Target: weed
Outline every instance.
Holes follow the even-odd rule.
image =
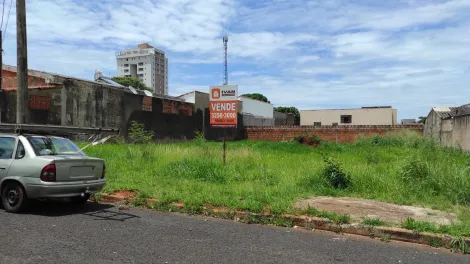
[[[470,154],[456,149],[436,147],[435,143],[421,137],[408,135],[402,136],[387,135],[391,140],[378,138],[374,141],[366,138],[354,143],[339,144],[323,142],[313,150],[300,144],[292,142],[239,141],[227,143],[227,166],[222,166],[221,143],[207,141],[203,144],[192,142],[141,145],[120,143],[98,145],[85,149],[87,155],[105,159],[107,166],[107,183],[103,191],[108,194],[121,189],[134,190],[164,202],[180,201],[185,204],[198,205],[206,203],[255,212],[267,208],[276,213],[288,212],[297,199],[315,196],[344,196],[361,197],[400,204],[410,204],[455,212],[457,204],[465,208],[470,206]],[[323,175],[325,164],[321,157],[334,157],[341,162],[340,172],[349,176],[350,183],[347,188],[335,188]],[[458,213],[459,222],[451,225],[435,227],[437,232],[458,236],[470,236],[470,213]],[[409,168],[421,172],[420,165],[412,165],[405,169],[412,159],[419,160],[418,164],[426,163],[424,177],[415,177]],[[331,166],[333,173],[339,167]]]
[[[381,234],[380,239],[380,241],[385,242],[387,243],[391,241],[391,235],[387,234]]]
[[[402,222],[401,227],[418,232],[429,232],[438,233],[439,228],[435,225],[429,222],[422,221],[418,221],[414,219],[410,218],[407,218],[406,220]]]
[[[419,158],[415,157],[413,157],[406,163],[403,169],[402,176],[405,181],[411,181],[418,180],[422,181],[427,179],[430,175],[430,170],[428,164],[423,160]]]
[[[349,215],[339,214],[333,212],[323,211],[310,207],[308,207],[304,210],[300,211],[301,214],[310,215],[329,219],[336,224],[340,225],[343,224],[347,224],[351,222],[351,218]]]
[[[146,144],[150,143],[154,136],[154,132],[152,131],[146,131],[145,128],[144,124],[136,122],[137,121],[132,121],[128,132],[128,136],[131,142],[137,144]]]
[[[451,245],[452,249],[456,252],[460,252],[464,254],[466,254],[470,253],[470,249],[464,237],[456,237],[451,240]]]
[[[441,247],[441,240],[439,239],[431,239],[430,243],[428,244],[432,247],[438,248]]]
[[[386,225],[386,223],[380,219],[378,218],[371,218],[373,219],[366,218],[368,219],[364,219],[362,223],[365,225],[372,226],[382,226]]]
[[[322,172],[322,176],[333,188],[338,189],[345,189],[349,187],[351,183],[350,176],[345,172],[343,170],[340,163],[333,158],[329,157],[324,159],[324,161],[326,164]]]
[[[195,133],[195,137],[194,141],[197,142],[201,143],[206,142],[205,135],[204,137],[204,132],[202,132],[198,130],[196,130]]]
[[[278,216],[274,217],[273,217],[272,221],[271,221],[273,225],[284,227],[293,227],[294,225],[293,221],[285,217],[280,216],[276,217]]]
[[[298,143],[303,144],[304,142],[304,138],[305,140],[304,136],[295,136],[293,140]]]
[[[145,205],[146,203],[144,198],[140,197],[135,197],[132,202],[132,205],[136,207],[141,207]]]

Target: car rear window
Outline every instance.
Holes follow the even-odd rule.
[[[16,141],[16,139],[12,137],[0,137],[0,159],[12,159]]]
[[[35,152],[37,156],[56,155],[84,155],[84,154],[77,145],[76,145],[70,140],[65,138],[51,137],[35,136],[31,136],[33,137],[28,137],[28,139]]]

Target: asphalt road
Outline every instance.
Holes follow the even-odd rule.
[[[108,205],[90,204],[84,207],[69,204],[41,203],[25,214],[17,215],[0,211],[0,263],[61,263],[213,263],[356,263],[360,264],[395,263],[416,263],[437,264],[470,263],[470,257],[451,253],[447,251],[393,242],[387,243],[375,240],[313,231],[241,224],[231,221],[133,209],[124,211]]]

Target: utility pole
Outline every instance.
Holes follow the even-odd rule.
[[[227,57],[228,49],[228,36],[224,36],[223,38],[224,52],[224,85],[228,85],[228,55]],[[222,128],[224,129],[223,134],[223,164],[225,167],[226,163],[226,128]]]
[[[27,53],[27,42],[26,19],[26,11],[25,0],[17,0],[16,3],[17,31],[17,88],[16,96],[17,94],[16,124],[24,124],[29,122],[29,109],[27,104],[28,100],[28,76]]]
[[[2,31],[0,28],[0,124],[2,121],[2,109],[5,108],[5,104],[3,86],[3,74],[2,76],[3,68],[3,47],[2,43],[3,43],[2,35]]]

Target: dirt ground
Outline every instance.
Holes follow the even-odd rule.
[[[351,215],[350,216],[354,219],[377,218],[389,222],[400,222],[408,218],[412,218],[416,220],[431,222],[442,225],[447,225],[457,221],[457,216],[453,213],[439,211],[427,208],[423,208],[411,206],[404,206],[364,199],[341,197],[312,197],[312,198],[298,201],[295,206],[303,210],[309,206],[319,210]]]

